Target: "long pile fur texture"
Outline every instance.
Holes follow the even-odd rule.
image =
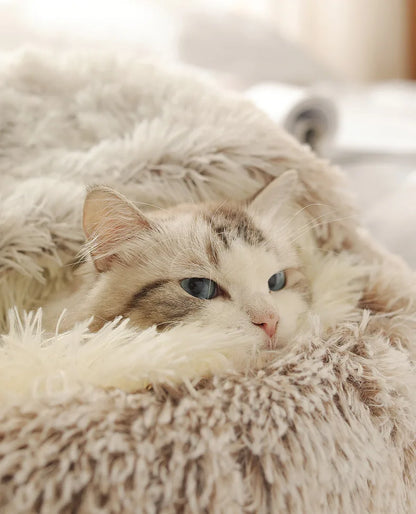
[[[0,285],[0,511],[7,513],[121,512],[310,513],[404,513],[416,511],[415,473],[416,379],[414,367],[416,318],[414,274],[399,260],[378,247],[361,231],[339,172],[290,138],[246,101],[211,84],[187,70],[166,69],[131,59],[44,55],[37,51],[1,56],[0,73]],[[308,211],[315,240],[328,254],[327,260],[309,258],[307,271],[316,278],[311,329],[262,370],[236,366],[230,358],[238,344],[245,356],[254,352],[244,334],[205,333],[199,326],[179,326],[163,335],[150,330],[138,334],[117,319],[96,333],[89,333],[86,322],[63,334],[49,334],[43,331],[41,310],[24,314],[70,282],[83,238],[80,219],[86,184],[106,183],[138,202],[162,207],[186,201],[249,197],[275,176],[294,167],[304,184],[297,203]],[[358,260],[356,267],[347,266],[345,249]],[[321,316],[331,305],[329,320]],[[336,330],[326,330],[336,320]]]

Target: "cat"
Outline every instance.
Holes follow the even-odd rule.
[[[298,184],[297,172],[290,170],[274,180],[250,201],[243,203],[226,202],[220,203],[183,204],[164,210],[154,210],[144,213],[123,195],[108,187],[98,186],[89,189],[84,203],[83,224],[86,240],[84,251],[88,261],[82,265],[81,285],[71,298],[65,300],[68,312],[60,327],[65,330],[77,321],[93,317],[89,330],[97,331],[107,322],[119,316],[129,318],[129,324],[141,330],[155,325],[159,331],[167,330],[176,324],[197,322],[202,326],[219,328],[225,332],[236,329],[242,330],[253,338],[259,348],[271,350],[288,343],[305,320],[311,302],[311,289],[302,267],[296,243],[290,235],[287,212],[294,190]],[[59,311],[59,301],[54,310]]]

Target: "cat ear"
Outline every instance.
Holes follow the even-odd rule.
[[[290,170],[285,172],[265,187],[253,200],[250,205],[258,214],[272,214],[284,204],[291,201],[295,200],[296,195],[299,185],[299,178],[296,170]]]
[[[101,272],[109,270],[114,259],[118,257],[118,253],[121,244],[131,238],[141,230],[151,228],[151,222],[128,200],[124,196],[108,187],[98,186],[88,190],[83,211],[83,228],[87,241],[87,247],[92,258],[97,271]]]

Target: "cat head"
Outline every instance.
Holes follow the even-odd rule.
[[[159,330],[167,329],[178,322],[197,322],[204,326],[220,327],[226,331],[240,329],[253,336],[260,346],[273,348],[288,341],[292,337],[308,308],[309,289],[295,245],[291,238],[288,212],[297,182],[297,173],[291,170],[272,182],[248,204],[185,204],[166,210],[155,210],[146,214],[117,192],[105,187],[95,187],[88,192],[84,207],[83,225],[87,240],[86,248],[94,265],[95,281],[88,298],[88,315],[94,315],[93,330],[119,315],[129,318],[132,325],[142,328],[156,325]]]

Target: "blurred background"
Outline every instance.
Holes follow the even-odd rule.
[[[77,50],[100,52],[121,52],[168,61],[176,61],[209,71],[224,87],[239,90],[302,142],[313,147],[316,152],[338,164],[346,171],[361,211],[363,222],[376,237],[394,252],[400,254],[416,269],[416,0],[70,0],[0,0],[0,51],[12,51],[21,47],[34,46],[58,51]]]

